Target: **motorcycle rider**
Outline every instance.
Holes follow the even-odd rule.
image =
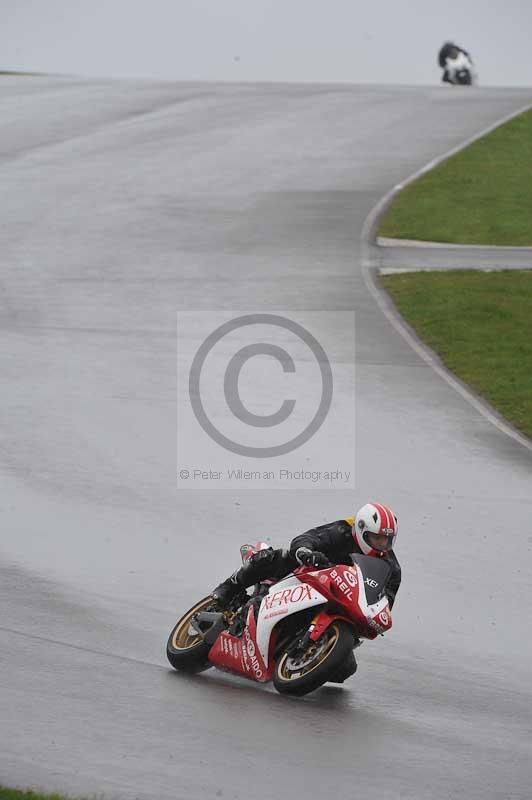
[[[379,503],[367,503],[357,511],[354,518],[350,517],[315,527],[293,539],[288,550],[270,548],[258,551],[247,562],[213,590],[211,594],[221,608],[227,607],[237,595],[244,595],[245,589],[266,580],[279,581],[299,566],[322,568],[336,564],[353,565],[352,554],[362,554],[386,560],[391,569],[384,588],[391,610],[401,581],[401,569],[393,548],[398,528],[397,517],[390,508]],[[341,668],[331,677],[329,681],[341,683],[356,671],[357,665],[353,652]]]
[[[280,580],[301,565],[321,568],[335,564],[353,565],[351,554],[361,554],[385,559],[391,568],[385,589],[391,609],[401,581],[401,569],[393,548],[398,528],[397,517],[390,508],[378,503],[367,503],[358,510],[354,518],[350,517],[315,527],[293,539],[288,550],[270,548],[257,552],[247,562],[213,590],[212,597],[224,608],[244,589],[268,579],[276,581]]]
[[[473,63],[470,55],[467,51],[451,42],[445,42],[440,49],[438,56],[438,61],[439,65],[444,71],[442,77],[442,82],[447,82],[451,83],[446,63],[448,58],[455,59],[459,53],[462,53]]]

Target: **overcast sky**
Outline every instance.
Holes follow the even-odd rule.
[[[469,50],[475,61],[481,85],[532,86],[532,0],[371,0],[173,0],[0,0],[0,69],[44,71],[92,76],[155,77],[175,79],[229,80],[322,81],[433,84],[441,79],[435,56],[443,41],[449,39]]]

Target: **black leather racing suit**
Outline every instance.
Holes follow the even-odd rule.
[[[352,526],[353,520],[349,518],[322,525],[312,529],[294,538],[290,546],[290,553],[295,562],[295,554],[298,548],[304,547],[321,552],[333,563],[340,564],[352,565],[351,553],[363,554],[353,538],[352,533]],[[401,580],[401,568],[393,550],[381,556],[391,566],[391,571],[385,587],[385,591],[391,608],[394,602]]]
[[[352,565],[351,553],[362,553],[352,535],[352,519],[348,518],[325,524],[311,529],[293,539],[288,550],[282,549],[271,549],[259,551],[225,583],[232,582],[235,586],[248,587],[267,579],[278,581],[287,575],[299,565],[295,553],[301,547],[321,552],[334,564]],[[381,556],[392,567],[385,589],[391,609],[401,581],[401,568],[393,550]]]

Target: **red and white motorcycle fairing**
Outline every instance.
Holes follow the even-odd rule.
[[[327,598],[318,591],[303,583],[296,576],[290,576],[274,585],[262,600],[256,622],[252,606],[248,610],[245,627],[242,636],[238,637],[223,631],[209,652],[209,662],[221,669],[235,671],[260,682],[271,680],[274,664],[271,656],[275,643],[274,628],[281,618],[305,609],[328,602]]]
[[[387,598],[383,597],[376,603],[368,605],[364,588],[364,578],[361,570],[356,563],[353,567],[340,565],[317,571],[302,567],[293,574],[273,585],[262,599],[256,621],[253,607],[249,607],[243,634],[238,637],[224,631],[219,636],[208,655],[209,662],[220,669],[238,673],[255,681],[264,682],[271,680],[274,668],[275,628],[279,622],[291,615],[312,607],[328,604],[332,601],[344,613],[321,611],[315,616],[309,629],[309,638],[315,641],[321,636],[334,619],[342,619],[352,626],[357,635],[371,640],[391,628],[392,622]]]
[[[314,621],[310,639],[315,641],[320,637],[333,619],[343,619],[355,627],[359,636],[368,639],[375,639],[377,635],[382,635],[392,627],[392,621],[388,599],[384,596],[374,604],[368,604],[364,587],[364,577],[359,566],[356,564],[352,566],[338,565],[330,569],[307,573],[305,578],[309,583],[322,586],[329,598],[334,598],[338,604],[344,607],[349,612],[345,615],[336,614],[331,615],[324,611]]]

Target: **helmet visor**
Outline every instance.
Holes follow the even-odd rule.
[[[369,531],[367,531],[364,536],[365,540],[370,547],[380,552],[388,552],[393,549],[394,541],[395,543],[396,534],[392,532],[387,533],[387,532],[376,533]]]

